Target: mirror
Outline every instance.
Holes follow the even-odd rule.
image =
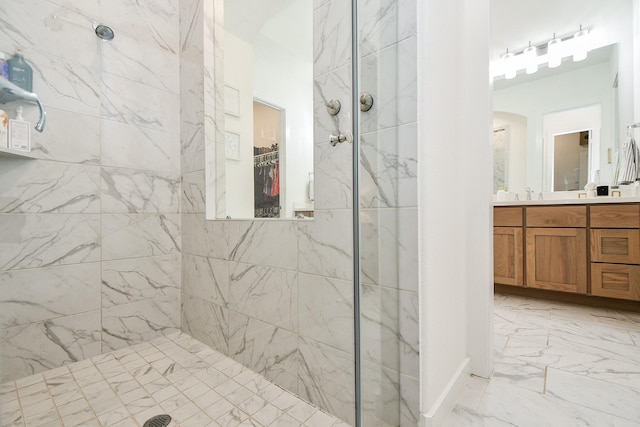
[[[293,218],[301,214],[312,217],[313,205],[312,179],[313,175],[313,77],[312,2],[296,0],[224,0],[224,59],[224,160],[216,159],[216,166],[224,171],[224,177],[215,177],[226,184],[224,190],[216,192],[216,218],[250,219],[259,218]]]
[[[517,55],[530,44],[538,47],[538,56],[546,55],[546,43],[555,37],[567,40],[582,26],[589,31],[589,51],[586,60],[574,62],[570,56],[564,58],[559,67],[551,68],[542,59],[537,72],[528,75],[522,68],[512,80],[497,75],[493,80],[494,176],[494,192],[501,188],[516,192],[524,192],[527,187],[535,191],[562,191],[566,188],[583,190],[585,180],[611,185],[615,171],[615,154],[626,134],[626,126],[634,122],[634,53],[638,48],[633,45],[632,0],[618,0],[603,2],[599,0],[581,0],[514,2],[510,0],[491,0],[491,53],[493,69],[507,49]],[[562,172],[561,176],[556,173],[557,154],[555,137],[590,130],[589,144],[573,152],[572,164],[581,164],[577,189],[574,170],[573,175]]]

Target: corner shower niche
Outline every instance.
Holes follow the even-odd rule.
[[[0,104],[16,103],[20,105],[37,105],[40,111],[40,117],[34,128],[41,133],[44,129],[46,118],[46,113],[43,105],[39,98],[35,93],[29,92],[15,85],[5,78],[0,75]],[[32,158],[36,157],[29,152],[8,148],[4,148],[0,147],[0,157],[9,157]]]

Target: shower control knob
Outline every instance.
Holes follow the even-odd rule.
[[[329,100],[326,105],[327,111],[331,116],[335,116],[339,113],[341,109],[341,105],[340,101],[336,100]]]
[[[360,97],[360,109],[362,112],[366,112],[370,110],[372,108],[374,101],[373,102],[373,98],[370,94],[366,93],[362,93]]]
[[[332,146],[336,146],[338,143],[342,143],[346,141],[347,141],[348,137],[343,134],[339,134],[337,135],[330,135],[330,143]]]

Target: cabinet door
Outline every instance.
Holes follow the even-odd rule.
[[[600,262],[634,264],[640,264],[640,230],[612,229],[591,229],[591,261]]]
[[[640,266],[616,264],[609,264],[591,263],[591,294],[598,296],[640,301]]]
[[[586,228],[528,228],[526,232],[526,286],[536,288],[569,292],[586,294],[587,286],[587,257]]]
[[[501,284],[523,286],[523,269],[524,265],[523,258],[523,229],[519,227],[494,227],[494,282]]]

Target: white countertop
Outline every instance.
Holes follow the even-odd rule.
[[[601,196],[589,198],[579,198],[574,198],[568,199],[528,200],[522,200],[494,201],[494,206],[520,206],[524,205],[528,206],[543,205],[560,205],[583,204],[619,203],[640,203],[640,197],[623,197]]]

